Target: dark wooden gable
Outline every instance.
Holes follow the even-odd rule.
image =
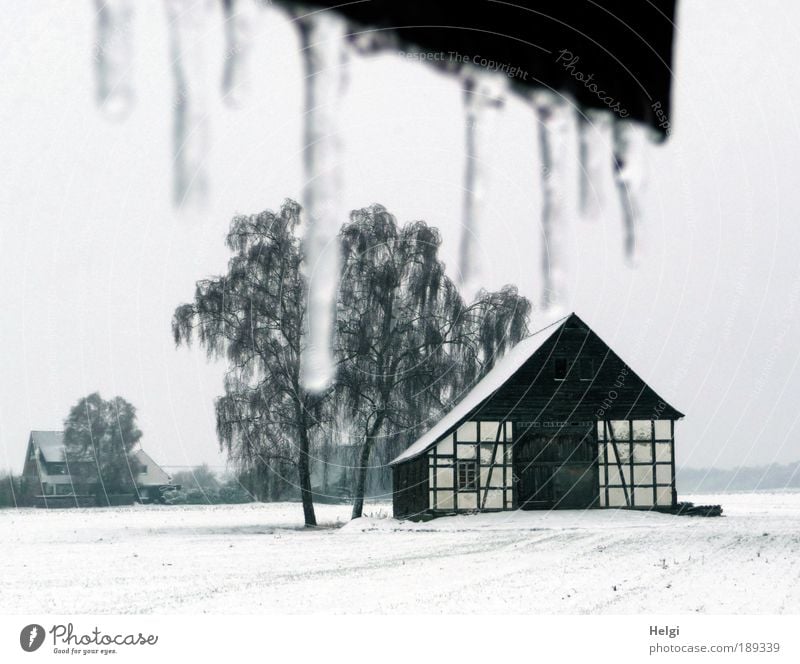
[[[474,409],[466,419],[509,419],[518,421],[573,422],[609,419],[679,419],[684,415],[667,403],[651,388],[595,333],[574,313],[564,320],[538,350],[490,397]],[[563,380],[556,379],[561,372],[565,372]]]
[[[23,467],[23,477],[38,477],[38,468],[35,459],[31,459],[31,454],[33,446],[33,435],[29,433],[29,440],[26,448],[25,459]]]

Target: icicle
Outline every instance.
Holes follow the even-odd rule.
[[[580,211],[583,218],[589,220],[597,220],[603,215],[603,211],[607,204],[606,193],[614,187],[613,181],[614,163],[612,130],[613,132],[613,116],[608,112],[588,110],[579,120],[580,197]]]
[[[209,0],[166,0],[169,34],[171,63],[175,89],[173,105],[174,118],[173,131],[173,196],[175,204],[180,207],[202,202],[205,198],[207,183],[206,164],[208,144],[207,112],[205,106],[205,91],[206,77],[203,41],[207,34],[206,19],[210,7]]]
[[[620,200],[624,229],[624,245],[626,258],[630,264],[636,265],[639,259],[642,242],[640,226],[641,208],[641,200],[645,183],[645,158],[647,143],[646,130],[643,126],[627,121],[616,121],[613,134],[614,144],[615,177]]]
[[[483,264],[481,246],[481,205],[487,183],[487,176],[481,160],[487,146],[496,110],[502,106],[502,82],[499,77],[476,73],[464,82],[465,138],[466,161],[465,159],[463,213],[459,257],[459,280],[465,297],[471,298],[483,284]]]
[[[132,25],[133,9],[130,0],[95,0],[97,34],[95,54],[96,94],[98,106],[112,119],[121,119],[128,115],[133,105],[134,95],[132,80],[132,70],[133,48]]]
[[[565,155],[568,137],[569,117],[569,107],[565,101],[550,93],[543,92],[534,95],[533,102],[538,118],[542,189],[542,203],[541,218],[543,238],[542,253],[542,309],[551,312],[558,311],[564,299],[564,269],[561,261],[563,256],[562,241],[566,221],[563,208],[567,179]]]
[[[333,378],[332,342],[335,305],[339,279],[339,252],[337,234],[346,217],[341,198],[342,186],[342,150],[339,129],[339,107],[346,80],[345,24],[331,12],[322,12],[300,22],[305,72],[305,99],[304,152],[305,182],[303,194],[305,225],[304,245],[305,267],[309,285],[307,316],[307,334],[301,359],[301,382],[306,389],[317,391],[325,389]]]
[[[222,86],[223,99],[228,106],[236,108],[240,107],[247,94],[249,86],[249,76],[248,67],[251,53],[253,28],[256,6],[254,0],[223,0],[225,39],[225,55]]]

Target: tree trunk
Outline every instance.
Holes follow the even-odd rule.
[[[371,452],[372,442],[372,437],[368,437],[363,444],[360,456],[359,465],[357,469],[356,480],[355,495],[351,519],[359,518],[362,516],[367,474],[367,466]]]
[[[360,518],[363,513],[364,495],[365,497],[368,464],[374,440],[382,424],[383,417],[378,417],[365,438],[363,446],[361,451],[359,465],[357,469],[354,503],[351,518],[352,519]]]
[[[309,442],[308,433],[304,426],[301,425],[300,432],[300,446],[298,464],[299,479],[305,523],[306,527],[317,526],[314,510],[311,486],[311,482],[309,458]]]

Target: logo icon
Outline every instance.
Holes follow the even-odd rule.
[[[20,644],[23,650],[27,652],[32,652],[38,649],[43,644],[45,637],[45,630],[41,625],[35,624],[30,624],[22,629],[20,636]]]

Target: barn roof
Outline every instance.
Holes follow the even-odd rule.
[[[587,328],[576,314],[572,313],[540,329],[514,346],[464,397],[460,402],[420,438],[389,464],[393,465],[411,459],[425,452],[443,437],[456,428],[508,382],[536,353],[570,321]],[[680,418],[684,415],[664,402],[669,410],[664,418],[673,417]],[[643,389],[647,390],[651,396],[660,399],[642,380]],[[600,340],[609,353],[614,353]],[[636,375],[631,370],[630,375]]]
[[[414,457],[424,452],[454,427],[472,411],[504,384],[550,337],[570,316],[566,316],[535,332],[518,343],[499,360],[495,365],[473,388],[470,392],[431,429],[389,464],[392,465]]]

